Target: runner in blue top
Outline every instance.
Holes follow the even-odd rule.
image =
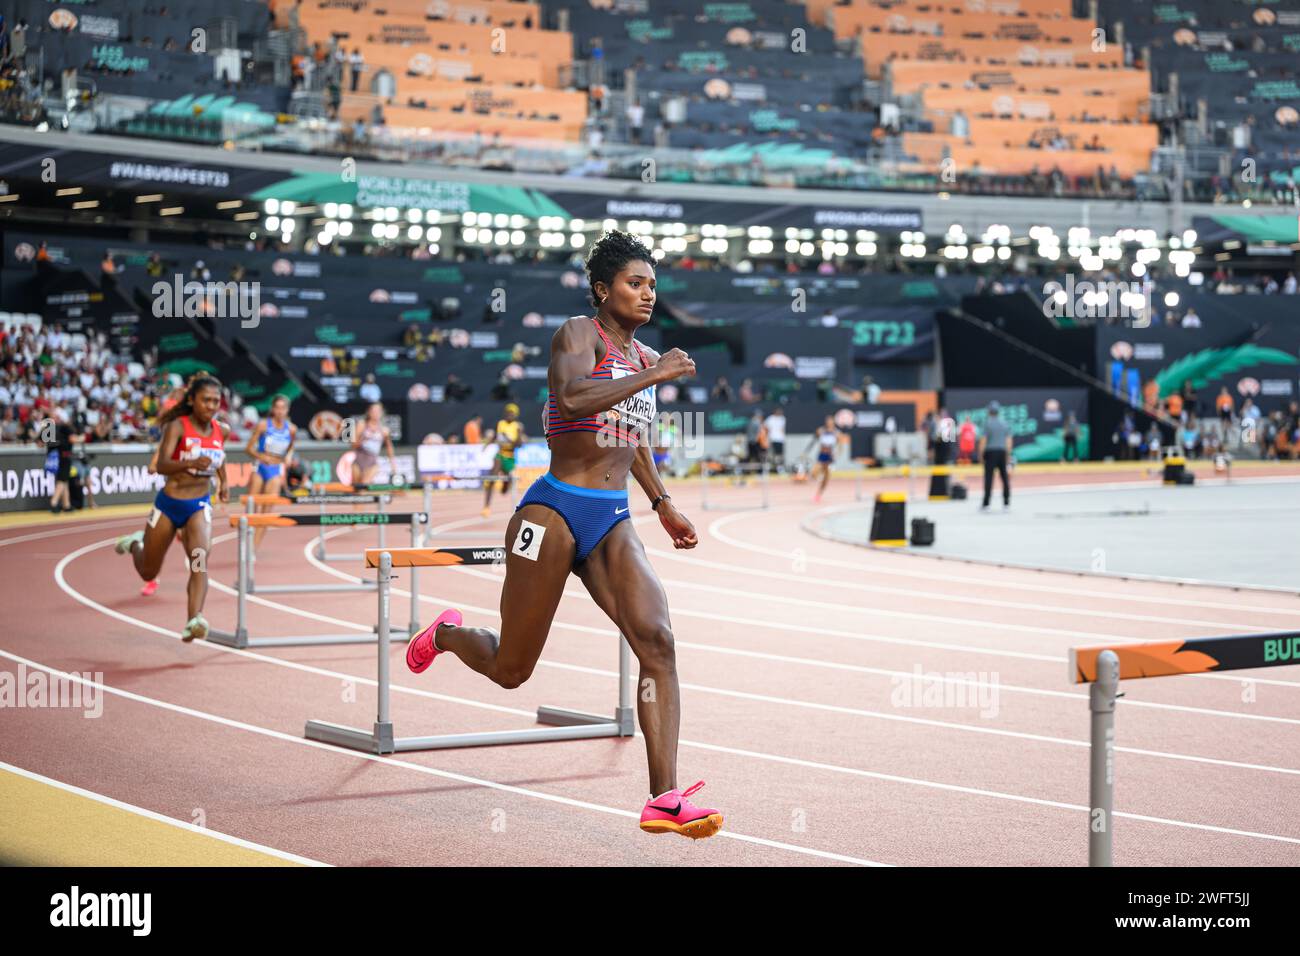
[[[277,495],[284,488],[285,468],[291,457],[297,429],[288,418],[289,400],[285,395],[277,394],[272,399],[269,417],[261,420],[250,436],[246,449],[247,453],[258,463],[251,476],[248,487],[248,494]],[[254,532],[254,551],[260,545],[267,527],[257,527]],[[267,504],[259,504],[257,510],[263,512],[272,511],[274,506]]]

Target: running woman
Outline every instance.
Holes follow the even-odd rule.
[[[813,499],[814,503],[819,503],[830,478],[831,465],[837,444],[840,439],[840,432],[834,424],[833,417],[827,415],[822,426],[818,427],[804,454],[805,457],[815,444],[818,448],[817,460],[812,470],[814,480],[820,471],[821,480]]]
[[[277,394],[272,398],[269,417],[261,420],[250,436],[246,449],[250,457],[258,463],[251,476],[248,487],[248,494],[278,495],[284,487],[285,470],[298,430],[288,419],[289,400],[285,395]],[[267,528],[259,525],[254,532],[254,552],[259,547]],[[266,512],[273,508],[269,503],[257,506],[257,511]]]
[[[586,265],[596,316],[570,318],[553,336],[543,428],[552,455],[550,470],[531,485],[508,524],[506,573],[500,605],[501,629],[464,625],[460,611],[449,608],[407,645],[407,664],[416,674],[428,668],[438,654],[447,652],[504,688],[517,688],[529,678],[543,649],[570,571],[578,575],[594,600],[627,639],[640,664],[640,687],[654,687],[655,693],[638,695],[638,717],[646,741],[651,796],[640,813],[641,830],[700,838],[716,834],[724,822],[720,811],[695,806],[689,799],[704,783],[679,790],[676,765],[681,703],[667,597],[631,521],[626,483],[629,472],[641,486],[675,548],[688,550],[698,544],[694,527],[674,506],[654,466],[646,438],[656,414],[656,386],[695,374],[695,365],[680,348],[661,355],[635,341],[634,332],[651,318],[656,295],[653,254],[636,238],[618,230],[605,234],[591,249]]]
[[[115,544],[118,554],[131,554],[136,571],[145,582],[155,580],[174,537],[179,531],[189,567],[187,623],[180,636],[184,642],[207,637],[209,627],[202,614],[208,586],[206,564],[211,535],[211,481],[215,477],[218,483],[218,500],[224,503],[229,500],[225,463],[225,445],[230,429],[215,418],[221,406],[222,387],[218,379],[200,372],[191,379],[182,400],[159,416],[162,432],[156,469],[167,481],[158,493],[145,530],[119,538]],[[205,560],[191,561],[196,555]]]
[[[177,404],[183,399],[186,391],[184,384],[172,389],[161,401],[161,412],[164,413]],[[160,580],[155,577],[143,583],[140,592],[142,596],[151,597],[158,591]],[[157,466],[159,457],[160,444],[155,444],[147,470],[149,474],[158,474]],[[179,540],[179,531],[176,536]]]
[[[397,471],[393,446],[389,429],[383,425],[384,408],[380,402],[373,402],[367,409],[366,416],[353,443],[354,455],[351,484],[355,487],[368,485],[372,483],[378,468],[378,460],[381,452],[386,451],[390,466],[390,474],[396,477]]]
[[[480,515],[485,518],[490,515],[490,503],[494,486],[497,482],[489,479],[493,476],[505,476],[501,481],[501,489],[503,496],[509,490],[516,463],[515,448],[527,440],[521,423],[517,420],[519,406],[511,402],[504,407],[504,417],[498,421],[496,428],[488,433],[483,442],[484,448],[495,439],[498,449],[488,478],[484,480],[485,493],[484,506]]]

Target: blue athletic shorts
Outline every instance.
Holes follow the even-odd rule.
[[[206,495],[192,499],[176,499],[159,491],[155,499],[154,505],[155,509],[167,517],[179,531],[195,514],[207,508],[210,516],[210,496]]]
[[[831,463],[832,459],[832,455],[829,453],[819,453],[817,460],[820,463]]]
[[[531,485],[517,506],[516,511],[530,504],[542,505],[558,512],[565,521],[576,543],[574,566],[582,563],[611,529],[619,522],[629,518],[629,500],[626,490],[585,488],[560,481],[547,471]]]
[[[270,465],[263,463],[259,463],[257,468],[259,476],[265,481],[282,477],[283,469],[283,464],[277,464]]]

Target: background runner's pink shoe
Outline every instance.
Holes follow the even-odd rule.
[[[152,596],[157,592],[159,585],[158,579],[154,579],[145,583],[140,590],[141,595],[146,596]]]
[[[704,786],[704,782],[700,781],[684,791],[676,788],[659,797],[647,801],[641,815],[640,828],[651,833],[673,832],[696,839],[709,837],[717,833],[723,827],[723,816],[717,809],[696,807],[686,799]]]
[[[438,654],[443,652],[435,647],[433,636],[437,628],[445,623],[461,627],[463,617],[457,609],[446,609],[433,623],[410,640],[406,654],[406,661],[409,669],[415,673],[420,673],[427,669]]]

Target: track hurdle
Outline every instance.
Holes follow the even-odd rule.
[[[355,644],[374,643],[378,638],[377,631],[370,634],[353,633],[258,637],[250,636],[247,621],[247,597],[254,593],[252,577],[252,529],[258,525],[278,527],[319,524],[321,515],[288,516],[268,514],[246,515],[230,515],[231,524],[237,528],[237,544],[236,623],[234,631],[211,629],[207,640],[233,648]],[[282,585],[261,587],[263,593],[273,592],[374,591],[378,587],[373,581],[360,584]],[[410,516],[410,533],[413,546],[421,537],[421,527],[427,520],[427,514],[415,513]],[[386,523],[402,516],[345,513],[325,517],[347,519],[374,519],[382,517]],[[419,619],[417,602],[413,597],[408,628],[415,626]]]
[[[506,548],[498,546],[366,550],[366,566],[378,568],[378,711],[372,730],[362,730],[322,721],[308,720],[303,734],[306,738],[375,754],[566,740],[632,736],[635,731],[630,685],[630,647],[620,633],[619,638],[619,683],[617,705],[612,717],[544,706],[538,708],[537,721],[550,726],[507,731],[466,733],[416,737],[395,737],[390,708],[390,589],[394,566],[409,569],[412,616],[407,639],[417,633],[418,568],[500,564],[506,560]]]
[[[1090,683],[1091,734],[1089,788],[1089,866],[1108,867],[1113,865],[1113,810],[1115,735],[1115,712],[1120,680],[1290,665],[1300,662],[1300,632],[1271,633],[1149,642],[1123,645],[1074,648],[1069,650],[1069,676],[1072,683]]]
[[[711,505],[708,498],[709,473],[705,461],[701,461],[700,473],[701,481],[701,510],[765,510],[769,508],[768,480],[769,464],[765,458],[758,466],[738,462],[731,467],[729,475],[732,479],[743,478],[746,473],[758,475],[761,496],[759,505],[738,507]],[[721,475],[729,474],[725,468],[717,474]]]

